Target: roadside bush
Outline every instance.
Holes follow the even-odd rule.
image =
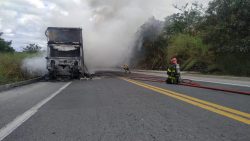
[[[18,81],[23,80],[28,78],[28,76],[24,73],[23,73],[21,68],[22,64],[22,60],[25,58],[33,56],[31,55],[33,54],[23,53],[18,52],[20,53],[15,52],[17,53],[0,53],[0,84],[4,84]]]
[[[216,64],[218,64],[219,68],[222,70],[223,74],[233,75],[238,76],[250,76],[250,53],[245,53],[236,52],[232,53],[228,53],[220,54],[216,56]]]
[[[167,57],[168,55],[168,60],[173,57],[177,57],[178,58],[181,65],[181,69],[187,71],[199,71],[204,72],[208,71],[209,68],[213,68],[208,66],[214,62],[214,57],[213,52],[209,51],[209,46],[204,44],[202,40],[199,36],[194,36],[187,34],[178,34],[171,39],[170,44],[168,48],[168,52]],[[212,69],[216,69],[218,68],[214,68]]]

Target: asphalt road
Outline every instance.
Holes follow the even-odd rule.
[[[189,87],[176,85],[168,85],[163,83],[136,81],[125,78],[121,78],[121,73],[100,73],[94,80],[75,80],[71,82],[40,82],[20,87],[0,93],[0,140],[9,141],[104,141],[196,141],[250,141],[250,96]],[[250,91],[250,88],[221,85],[223,86],[246,91]],[[215,85],[217,84],[203,83],[209,85]]]

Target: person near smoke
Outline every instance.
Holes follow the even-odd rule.
[[[166,83],[171,84],[176,84],[180,83],[180,67],[178,63],[177,64],[177,59],[174,57],[173,57],[170,62],[170,64],[167,70],[167,74],[168,76],[166,82]]]
[[[125,65],[124,63],[123,68],[126,74],[127,73],[131,73],[131,72],[128,65],[126,63]]]

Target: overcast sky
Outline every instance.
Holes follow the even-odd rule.
[[[130,11],[126,14],[135,15],[131,17],[138,19],[138,25],[142,23],[142,21],[149,17],[154,16],[158,19],[163,19],[167,16],[177,11],[173,7],[173,3],[181,6],[188,2],[192,2],[195,0],[0,0],[0,32],[4,32],[4,39],[13,41],[12,45],[15,49],[20,51],[22,47],[30,43],[37,43],[45,48],[46,44],[46,39],[44,34],[45,30],[48,26],[73,26],[77,27],[88,28],[90,24],[97,24],[92,21],[98,22],[102,22],[102,18],[107,18],[107,15],[111,16],[115,16],[114,12]],[[206,6],[209,0],[199,0],[199,2]],[[99,16],[105,13],[105,17]],[[103,25],[102,28],[106,28]]]

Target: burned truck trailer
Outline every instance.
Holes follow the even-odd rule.
[[[49,78],[54,79],[58,77],[62,77],[79,78],[84,72],[83,42],[82,39],[82,29],[80,28],[70,28],[52,27],[48,27],[45,33],[46,36],[48,41],[47,44],[47,67],[49,74],[48,73]]]

